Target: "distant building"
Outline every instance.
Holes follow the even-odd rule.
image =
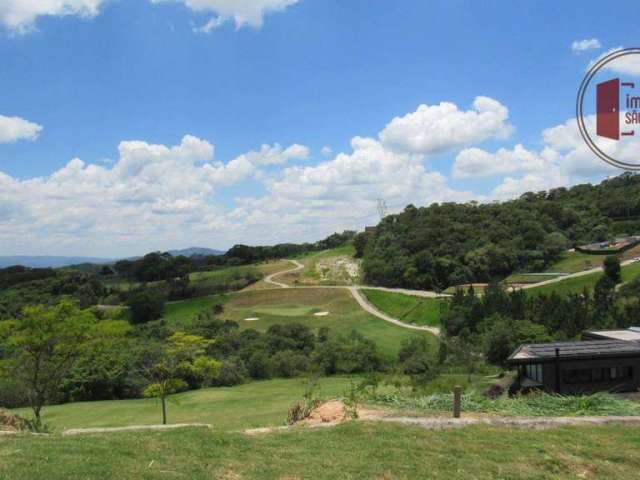
[[[516,349],[508,359],[508,363],[518,369],[518,376],[514,386],[516,390],[540,389],[550,393],[567,394],[591,393],[599,391],[622,392],[639,390],[640,386],[640,328],[637,333],[629,330],[588,332],[589,338],[608,338],[595,340],[533,344],[525,344]],[[623,337],[627,336],[631,339],[612,339],[609,335]]]

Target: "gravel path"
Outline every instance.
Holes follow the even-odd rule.
[[[476,418],[462,418],[458,419],[450,418],[400,417],[383,417],[376,420],[380,421],[398,423],[405,425],[412,425],[432,430],[439,430],[459,428],[475,425],[483,425],[501,427],[512,427],[536,429],[542,429],[566,426],[592,426],[612,424],[635,426],[640,426],[640,417],[626,416],[584,416],[582,417],[498,417]]]

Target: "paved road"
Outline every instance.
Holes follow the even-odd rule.
[[[275,277],[303,269],[304,265],[297,261],[289,259],[288,261],[294,264],[294,268],[271,274],[264,278],[265,282],[280,288],[294,288],[299,289],[304,288],[315,289],[319,288],[332,289],[348,289],[361,308],[371,314],[381,319],[401,327],[414,330],[427,331],[435,335],[439,335],[440,330],[435,327],[414,325],[405,323],[382,312],[369,302],[360,292],[361,289],[370,289],[415,296],[426,298],[436,298],[446,295],[440,295],[434,292],[428,291],[380,287],[358,286],[327,286],[323,285],[311,286],[291,286],[274,280]]]

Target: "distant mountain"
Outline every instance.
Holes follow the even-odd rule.
[[[215,256],[222,255],[226,252],[220,250],[212,249],[204,247],[192,247],[178,250],[171,250],[167,252],[174,257],[179,256],[183,256],[187,257],[196,256]]]
[[[101,258],[95,257],[74,257],[52,256],[0,256],[0,268],[16,265],[20,265],[35,268],[57,268],[61,267],[88,263],[99,264],[112,263],[114,259]]]

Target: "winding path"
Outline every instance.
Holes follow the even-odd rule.
[[[435,298],[445,296],[434,293],[436,292],[418,290],[389,288],[383,287],[355,286],[326,286],[322,285],[312,286],[291,286],[274,280],[275,277],[289,273],[295,272],[303,269],[304,265],[295,260],[288,259],[286,260],[294,264],[294,268],[273,273],[265,277],[264,281],[279,288],[296,289],[315,289],[319,288],[330,289],[347,289],[363,310],[383,320],[394,324],[401,327],[413,330],[426,331],[438,336],[441,330],[436,327],[415,325],[405,323],[398,319],[392,317],[379,310],[367,300],[360,291],[362,289],[369,289],[415,296],[426,298]]]
[[[273,273],[264,278],[265,283],[271,284],[281,288],[292,288],[288,285],[283,283],[277,282],[273,280],[274,277],[298,271],[304,268],[304,265],[299,262],[295,260],[290,260],[290,259],[286,260],[294,264],[295,266],[294,268],[286,270]]]

